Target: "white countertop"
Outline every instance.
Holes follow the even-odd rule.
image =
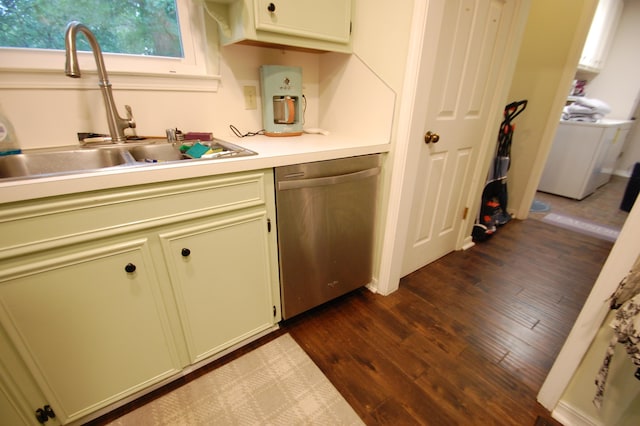
[[[611,119],[603,118],[596,122],[580,121],[564,120],[560,120],[560,124],[583,126],[605,127],[618,126],[626,124],[630,124],[634,122],[631,120],[627,120]]]
[[[119,167],[84,173],[6,181],[0,181],[0,203],[4,203],[111,188],[230,173],[262,169],[294,164],[385,152],[389,152],[390,144],[381,137],[377,140],[355,138],[330,135],[305,134],[297,137],[278,137],[256,136],[226,140],[256,152],[258,155],[220,160],[204,160],[164,163],[127,167]]]

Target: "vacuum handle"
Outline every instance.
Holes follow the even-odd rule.
[[[528,100],[522,100],[520,101],[512,102],[505,107],[505,113],[506,121],[510,121],[514,119],[518,115],[525,110],[526,106],[527,106]]]

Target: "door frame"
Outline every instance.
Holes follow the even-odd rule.
[[[419,134],[424,130],[418,128],[413,116],[418,100],[416,90],[420,75],[420,68],[425,42],[426,24],[430,2],[415,0],[410,32],[409,45],[402,91],[400,96],[398,129],[391,157],[392,167],[387,218],[384,230],[377,290],[381,294],[389,294],[398,289],[408,230],[409,219],[415,185],[414,179],[418,165],[418,156],[421,140],[411,141],[412,135]],[[489,116],[495,118],[488,122],[478,146],[478,161],[474,168],[471,187],[468,196],[464,201],[469,208],[468,214],[457,238],[456,249],[466,249],[473,246],[471,231],[480,206],[480,200],[494,148],[501,118],[517,59],[517,53],[525,28],[531,0],[522,0],[517,7],[516,15],[510,33],[508,48],[513,54],[506,57],[501,67],[499,81],[504,81],[503,85],[493,98]],[[438,40],[428,40],[427,43],[434,43]]]

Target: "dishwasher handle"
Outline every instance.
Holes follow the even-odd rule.
[[[381,169],[380,166],[351,173],[331,176],[317,178],[301,179],[282,181],[278,182],[278,190],[283,190],[296,189],[308,187],[314,187],[338,184],[364,179],[380,174]]]

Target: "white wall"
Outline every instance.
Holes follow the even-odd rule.
[[[234,45],[220,49],[220,70],[222,79],[217,93],[173,90],[123,90],[118,88],[118,76],[111,76],[116,104],[121,115],[125,114],[124,105],[128,103],[132,107],[139,135],[164,135],[167,128],[177,127],[185,131],[209,131],[222,138],[233,137],[228,125],[233,124],[244,132],[259,130],[263,125],[259,106],[257,110],[245,110],[242,85],[255,85],[259,93],[259,65],[264,64],[301,65],[303,69],[303,86],[309,105],[306,116],[309,127],[317,125],[318,104],[319,55],[315,54],[246,46]],[[85,73],[82,78],[96,81],[91,90],[4,88],[0,90],[0,102],[13,124],[23,149],[65,145],[77,143],[76,132],[91,132],[108,133],[103,103],[95,74]]]
[[[615,310],[608,315],[568,386],[562,398],[560,411],[570,412],[575,417],[579,416],[583,422],[607,425],[638,425],[638,419],[640,415],[640,389],[634,376],[636,369],[627,354],[623,345],[617,345],[614,349],[614,355],[609,366],[610,370],[607,379],[601,408],[597,409],[592,402],[596,389],[594,382],[605,356],[605,352],[613,335],[613,330],[609,325],[615,316]],[[635,421],[625,420],[635,418]]]
[[[611,334],[605,319],[609,311],[608,299],[622,279],[628,272],[640,254],[640,240],[636,237],[640,232],[640,204],[636,203],[630,213],[613,248],[603,267],[599,276],[562,349],[554,363],[538,395],[539,402],[548,409],[553,411],[553,416],[566,425],[612,424],[633,425],[638,423],[611,423],[612,416],[623,418],[627,416],[637,418],[640,407],[629,402],[637,398],[637,380],[621,371],[613,372],[609,397],[613,396],[626,386],[633,388],[636,393],[627,395],[623,399],[607,398],[605,393],[606,406],[603,413],[599,413],[591,407],[595,389],[593,384],[595,367],[598,363],[597,358],[604,359],[602,348]],[[616,365],[626,357],[617,357]],[[597,334],[603,330],[602,336],[598,339]]]
[[[400,93],[404,77],[413,7],[414,0],[395,0],[392,5],[388,0],[355,0],[353,47],[354,51],[381,79],[385,81],[394,92]]]
[[[635,109],[635,103],[640,90],[640,55],[638,51],[638,42],[640,38],[640,0],[625,0],[622,15],[613,39],[606,61],[604,69],[590,80],[586,88],[587,96],[603,100],[611,106],[611,111],[606,118],[619,119],[630,119]]]
[[[601,99],[609,104],[612,110],[606,118],[621,119],[629,119],[634,116],[640,95],[640,54],[638,48],[638,42],[640,38],[640,0],[625,0],[621,19],[616,32],[603,70],[597,75],[592,77],[586,89],[589,97]],[[628,176],[636,162],[640,161],[640,131],[633,129],[629,136],[625,147],[616,168],[616,173]]]
[[[511,153],[511,167],[508,178],[509,198],[509,208],[520,219],[526,218],[548,155],[564,104],[579,58],[581,48],[586,38],[597,3],[595,0],[567,0],[560,2],[553,0],[534,0],[532,4],[508,98],[509,102],[526,99],[529,101],[526,110],[514,120],[516,126]]]
[[[137,125],[137,134],[163,136],[166,128],[177,127],[186,131],[209,131],[222,138],[234,137],[228,126],[233,124],[244,132],[262,129],[261,107],[255,110],[244,110],[243,85],[255,85],[259,93],[259,65],[264,64],[299,65],[303,67],[303,85],[308,104],[305,118],[307,127],[317,127],[319,118],[320,64],[325,54],[238,45],[220,47],[220,65],[221,83],[217,93],[210,92],[151,90],[125,90],[118,85],[119,75],[110,75],[113,86],[115,102],[121,115],[125,115],[124,104],[131,105]],[[14,126],[23,148],[35,148],[73,144],[77,142],[76,132],[91,132],[108,133],[103,103],[95,75],[85,72],[82,78],[88,81],[95,80],[90,90],[74,89],[16,87],[0,83],[0,103]],[[394,93],[398,93],[402,85],[408,42],[408,28],[413,7],[413,0],[400,0],[391,7],[383,0],[355,1],[354,17],[354,51],[372,73],[378,76]],[[367,109],[350,109],[349,114],[356,116],[354,122],[367,119]],[[65,79],[61,63],[60,74],[50,77]]]

